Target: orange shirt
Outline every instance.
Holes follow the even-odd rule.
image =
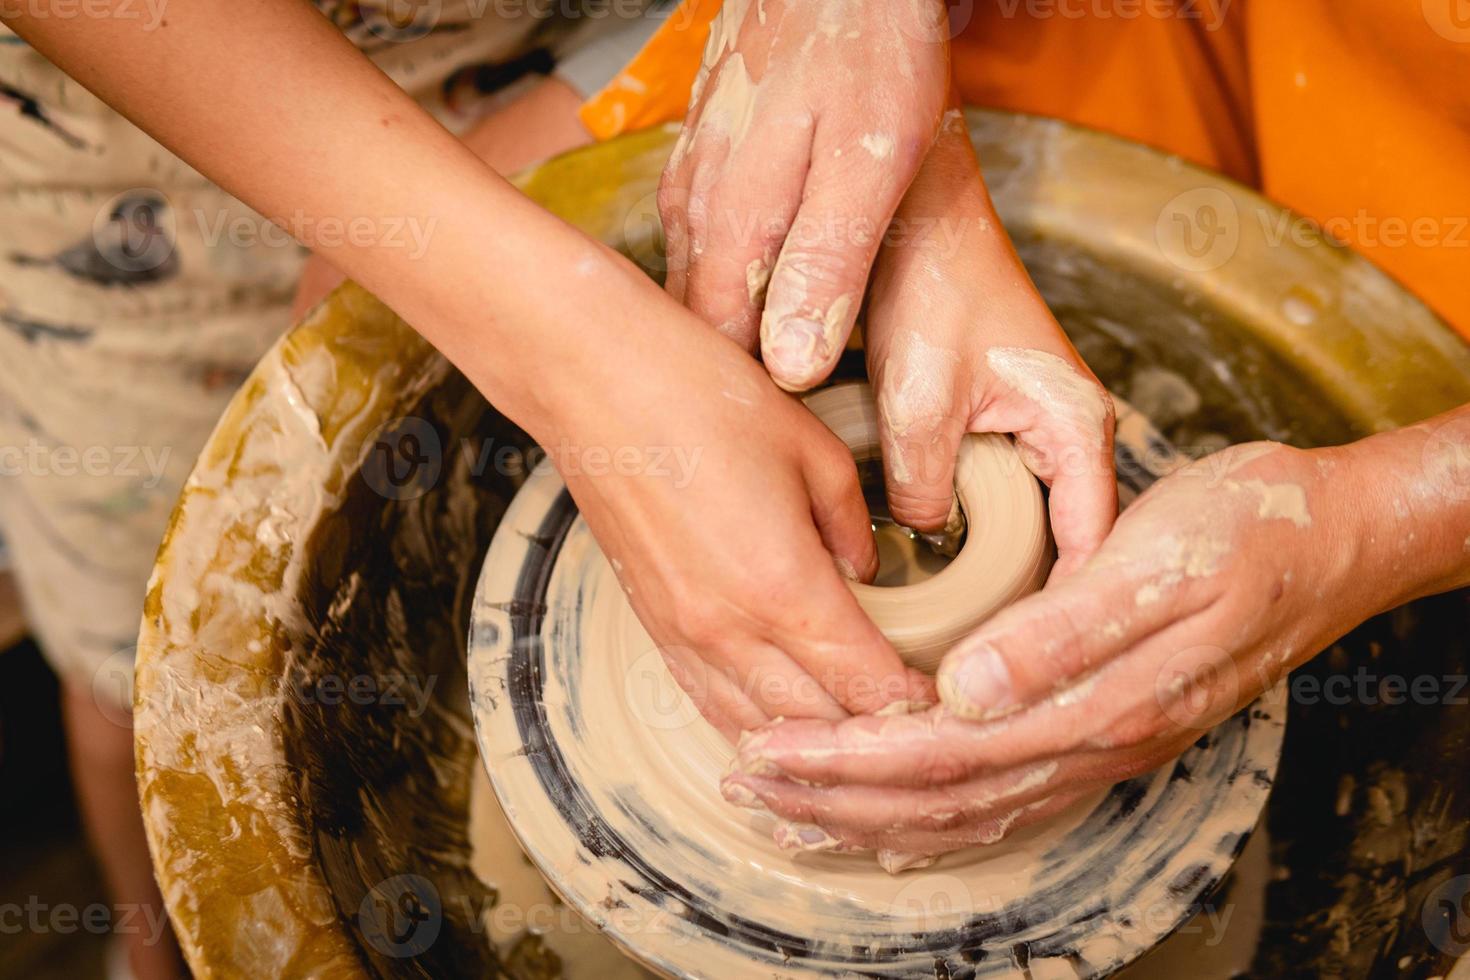
[[[1057,117],[1158,147],[1251,185],[1316,222],[1399,279],[1464,334],[1470,335],[1470,7],[1464,0],[977,0],[957,6],[954,77],[966,103]],[[710,24],[722,0],[686,0],[621,75],[584,105],[581,118],[598,138],[683,117]]]

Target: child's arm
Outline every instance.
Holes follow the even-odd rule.
[[[533,205],[426,114],[303,0],[194,0],[172,5],[156,31],[125,15],[60,19],[6,7],[5,22],[47,56],[213,180],[287,227],[392,306],[452,360],[480,390],[551,452],[603,549],[618,563],[634,608],[712,720],[730,736],[778,714],[833,718],[896,700],[934,698],[931,682],[909,674],[840,579],[832,556],[871,577],[877,558],[853,463],[846,449],[804,407],[781,394],[755,362],[679,306],[629,262]],[[430,232],[424,253],[384,245],[369,231],[354,241],[313,241],[313,228],[364,219],[418,220]]]
[[[595,279],[579,289],[567,283],[567,272],[590,258],[607,264],[597,247],[513,190],[457,139],[422,110],[307,3],[296,0],[245,3],[195,0],[171,5],[155,30],[117,3],[114,16],[63,18],[38,15],[30,4],[6,11],[6,22],[33,46],[180,156],[368,286],[421,331],[513,417],[534,424],[536,395],[523,391],[513,366],[560,355],[566,333],[582,334],[581,316],[608,287]],[[365,217],[373,221],[415,219],[431,229],[427,255],[410,257],[404,249],[380,248],[373,233],[316,240],[317,229],[340,228]]]
[[[552,76],[541,80],[507,104],[486,116],[460,137],[463,143],[500,175],[512,175],[534,164],[590,142],[592,138],[576,116],[583,97],[562,79]],[[305,263],[291,310],[290,321],[297,322],[343,280],[343,274],[323,256],[314,253]]]

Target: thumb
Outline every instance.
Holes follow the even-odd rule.
[[[860,149],[861,137],[836,142],[819,138],[813,146],[812,164],[806,180],[806,196],[797,213],[772,272],[760,329],[762,358],[776,384],[789,391],[804,391],[826,378],[840,357],[859,311],[876,253],[918,160],[894,161],[895,147],[888,142],[873,150]]]
[[[956,517],[954,483],[957,453],[968,425],[954,410],[959,356],[930,343],[917,330],[900,331],[893,339],[883,336],[870,354],[870,375],[878,381],[876,395],[887,497],[891,514],[898,523],[926,532],[940,532]]]
[[[1022,600],[1001,612],[955,646],[946,656],[936,676],[943,704],[958,716],[979,721],[1001,717],[1046,698],[1068,683],[1110,660],[1168,624],[1172,610],[1168,602],[1139,605],[1131,615],[1118,619],[1118,610],[1131,607],[1126,594],[1131,579],[1106,571],[1076,575]]]
[[[812,516],[823,543],[843,577],[852,581],[871,582],[878,570],[878,557],[870,516],[854,460],[845,447],[836,442],[838,451],[830,454],[812,452],[807,460],[806,478],[811,498]]]

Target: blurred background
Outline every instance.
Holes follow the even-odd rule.
[[[26,632],[7,552],[0,542],[0,866],[6,869],[0,896],[0,979],[105,977],[109,930],[91,931],[83,925],[87,906],[108,904],[101,877],[84,839],[74,798],[63,738],[57,680]],[[33,914],[48,927],[36,929],[26,927]]]

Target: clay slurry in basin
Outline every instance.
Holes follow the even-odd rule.
[[[890,875],[869,855],[788,852],[776,847],[770,815],[729,805],[718,784],[735,753],[672,679],[556,472],[542,468],[524,484],[504,517],[488,552],[474,603],[469,662],[472,702],[482,755],[517,838],[555,890],[613,941],[645,964],[672,976],[934,976],[939,963],[960,974],[994,978],[1025,975],[1010,954],[1022,943],[1033,974],[1045,959],[1085,977],[1105,973],[1144,951],[1190,913],[1192,904],[1225,873],[1263,804],[1280,742],[1280,724],[1269,706],[1235,717],[1188,752],[1181,765],[1132,780],[1000,843],[947,855],[930,868]],[[957,560],[916,586],[865,591],[888,597],[968,581],[959,561],[1019,519],[989,480],[1027,480],[1032,494],[1014,495],[1041,522],[1039,492],[1020,463],[972,486],[974,459],[990,444],[1011,452],[1007,439],[980,437],[966,442],[960,489],[971,528]],[[1042,577],[1048,548],[1039,526],[1040,553],[995,579],[966,617],[981,617]],[[871,434],[872,406],[861,396],[821,394],[815,398],[844,398],[833,427]],[[898,639],[912,650],[943,650],[943,639]],[[849,439],[858,455],[875,451],[865,437]]]
[[[915,574],[908,584],[893,586],[852,584],[858,601],[909,664],[933,674],[949,647],[995,612],[1042,586],[1052,557],[1041,491],[1007,436],[990,434],[966,436],[961,442],[954,487],[968,526],[963,546],[948,565],[932,575]],[[876,459],[880,451],[878,420],[870,387],[864,384],[845,384],[820,391],[804,399],[807,405],[845,443],[859,461]]]

